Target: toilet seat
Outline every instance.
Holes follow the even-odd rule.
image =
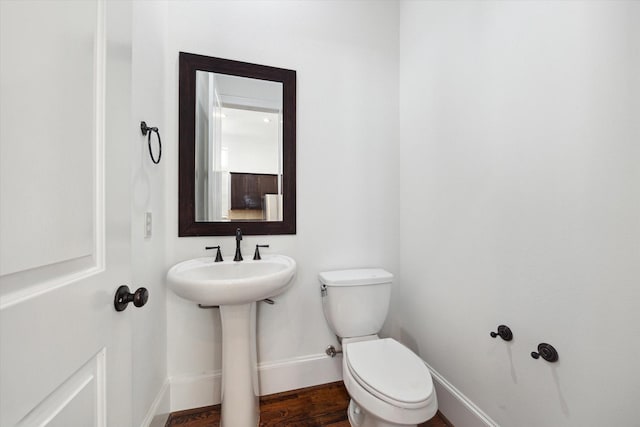
[[[434,392],[431,376],[427,367],[417,355],[400,343],[389,338],[356,342],[348,344],[348,350],[346,354],[346,365],[354,379],[359,385],[378,398],[398,408],[415,409],[421,408],[428,404]]]

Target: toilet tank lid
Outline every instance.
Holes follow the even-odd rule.
[[[375,268],[365,268],[363,269],[352,269],[322,272],[318,276],[321,283],[327,286],[352,286],[388,283],[392,281],[393,275],[389,272],[383,269]]]

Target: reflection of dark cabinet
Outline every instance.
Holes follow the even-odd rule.
[[[278,190],[277,175],[273,174],[256,174],[231,172],[231,209],[262,209],[263,197],[266,194],[278,194]]]

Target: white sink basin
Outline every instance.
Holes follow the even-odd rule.
[[[167,274],[169,286],[177,295],[194,302],[206,305],[219,306],[222,331],[222,380],[221,427],[254,427],[259,425],[259,379],[257,373],[256,332],[256,302],[282,293],[292,284],[296,269],[296,263],[292,258],[282,255],[263,255],[261,260],[228,261],[214,262],[214,257],[200,258],[184,261],[172,267]]]
[[[177,264],[170,269],[167,275],[170,288],[179,296],[197,303],[208,305],[230,305],[245,304],[276,296],[283,292],[291,285],[296,269],[296,263],[292,258],[282,255],[263,255],[262,260],[227,261],[215,262],[213,257],[192,259]]]

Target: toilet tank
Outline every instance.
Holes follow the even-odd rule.
[[[382,327],[388,312],[393,275],[382,269],[351,269],[319,273],[321,288],[324,315],[330,327],[336,335],[342,338],[355,337],[377,334]]]

